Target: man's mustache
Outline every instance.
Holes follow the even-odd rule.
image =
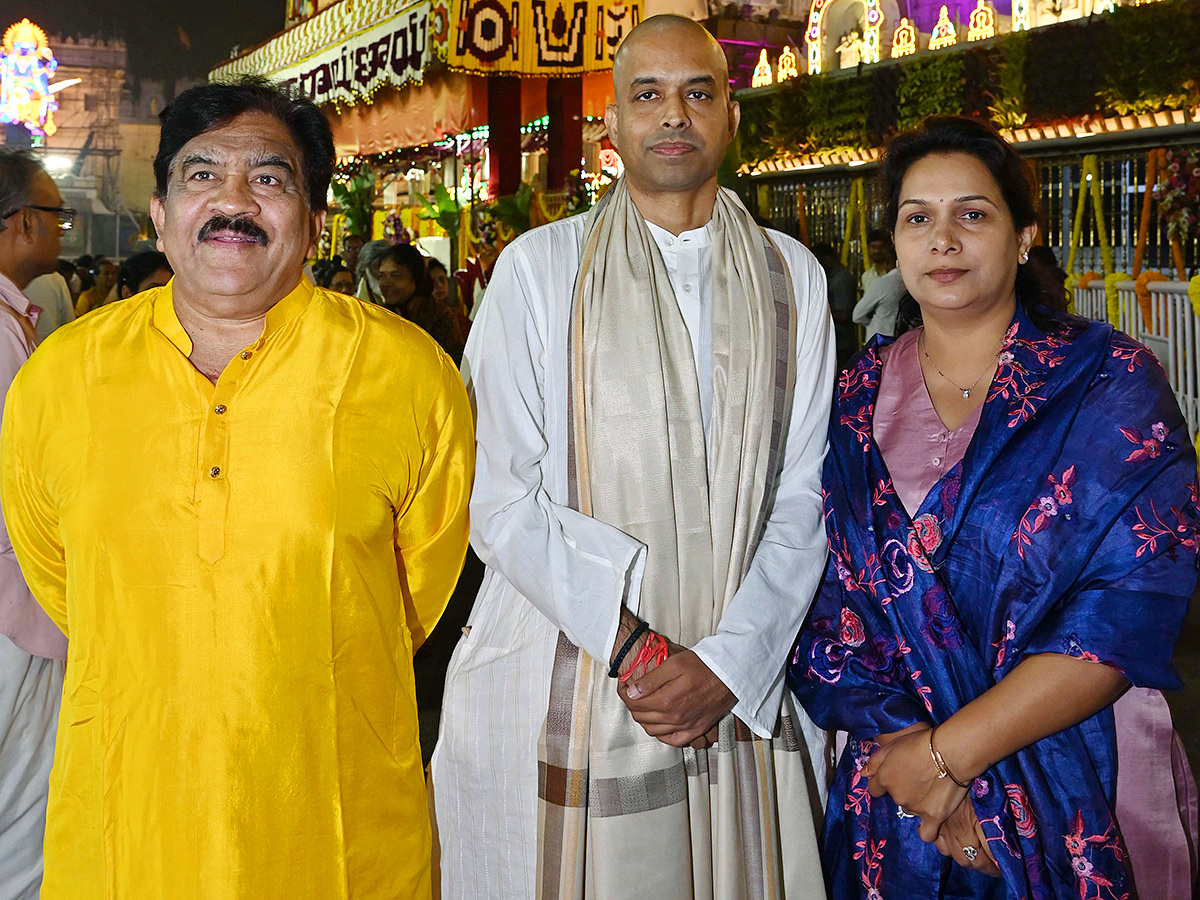
[[[202,242],[215,233],[224,232],[249,237],[261,245],[266,246],[268,242],[268,237],[265,231],[249,218],[231,218],[215,214],[201,229],[198,235],[198,241]]]

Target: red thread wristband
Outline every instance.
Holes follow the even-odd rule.
[[[629,666],[625,673],[619,676],[618,681],[623,684],[642,666],[652,662],[656,665],[660,665],[668,658],[669,650],[667,642],[661,635],[652,632],[647,638],[645,642]]]

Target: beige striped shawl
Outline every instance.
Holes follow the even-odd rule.
[[[657,248],[622,179],[588,216],[572,311],[570,384],[570,500],[574,507],[635,537],[648,546],[639,612],[653,628],[686,647],[713,633],[747,571],[763,529],[780,463],[794,383],[795,316],[790,281],[781,255],[731,191],[719,191],[712,220],[713,258],[712,336],[713,370],[712,442],[706,454],[697,381],[689,336]],[[539,746],[539,896],[544,900],[572,900],[647,897],[693,900],[825,899],[806,770],[808,758],[790,701],[785,701],[775,737],[762,741],[731,714],[720,723],[719,740],[710,750],[676,749],[651,738],[634,722],[606,675],[607,661],[595,661],[560,634],[551,684],[550,706]]]

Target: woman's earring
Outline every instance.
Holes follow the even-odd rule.
[[[1029,256],[1028,251],[1024,251],[1021,257],[1021,261],[1026,264],[1029,260]]]

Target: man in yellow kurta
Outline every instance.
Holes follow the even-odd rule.
[[[383,309],[311,286],[301,268],[323,224],[334,149],[328,125],[316,108],[261,82],[195,87],[165,110],[152,209],[161,243],[176,273],[171,284],[105,308],[54,334],[20,373],[4,413],[0,487],[13,543],[35,597],[70,640],[46,831],[44,900],[407,899],[429,897],[429,829],[418,740],[412,654],[433,628],[450,595],[464,557],[474,449],[469,405],[457,370],[427,334]]]

